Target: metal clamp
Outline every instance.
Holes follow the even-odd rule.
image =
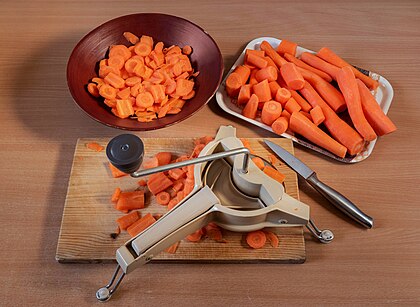
[[[329,243],[334,239],[334,235],[332,231],[327,229],[325,230],[320,230],[314,223],[310,218],[309,220],[309,224],[306,225],[307,229],[322,243],[328,244]]]

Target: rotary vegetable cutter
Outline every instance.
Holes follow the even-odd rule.
[[[98,290],[96,294],[98,300],[105,301],[109,299],[121,282],[124,276],[140,266],[148,262],[156,255],[168,247],[190,234],[212,222],[227,230],[241,232],[255,231],[267,227],[279,227],[306,226],[315,237],[322,243],[330,243],[333,238],[333,233],[329,230],[319,230],[310,218],[309,206],[293,198],[285,193],[283,185],[268,176],[255,165],[250,158],[251,153],[236,136],[236,129],[230,126],[221,126],[214,140],[206,145],[197,158],[154,168],[138,171],[143,159],[144,151],[143,143],[136,135],[124,134],[116,137],[109,142],[106,152],[108,158],[112,164],[122,171],[128,173],[137,178],[159,172],[194,164],[194,190],[182,200],[179,204],[142,232],[127,242],[116,251],[117,267],[108,285]]]

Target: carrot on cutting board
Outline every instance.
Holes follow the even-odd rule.
[[[257,111],[258,107],[259,99],[256,94],[252,94],[249,100],[242,111],[242,115],[249,118],[254,119],[256,118]]]
[[[314,108],[310,110],[310,113],[313,123],[318,126],[325,120],[325,117],[320,106],[315,106]]]
[[[336,113],[342,112],[347,108],[346,103],[343,96],[341,92],[335,88],[332,84],[328,83],[317,75],[305,69],[299,68],[299,70],[306,81],[308,81],[316,90],[319,94]]]
[[[339,72],[339,68],[325,61],[321,58],[311,53],[307,52],[303,52],[300,59],[309,65],[318,69],[326,73],[331,76],[335,81],[336,79],[337,73]]]
[[[118,178],[123,176],[127,176],[128,174],[123,172],[118,169],[113,165],[109,162],[108,165],[112,175],[114,178]]]
[[[95,142],[90,142],[86,144],[86,146],[87,148],[97,152],[100,152],[104,150],[104,147],[99,144]]]
[[[132,212],[123,216],[119,217],[116,221],[120,229],[121,230],[125,230],[134,223],[139,220],[140,216],[138,211],[132,211]]]
[[[118,199],[116,206],[116,209],[122,211],[129,211],[137,209],[141,209],[145,207],[145,202],[144,191],[140,190],[139,191],[125,192],[121,192]]]
[[[283,110],[281,116],[277,119],[275,120],[271,126],[273,130],[276,134],[280,135],[286,132],[288,128],[289,124],[290,114],[287,110]]]
[[[290,54],[285,53],[284,56],[286,60],[293,63],[297,66],[312,72],[316,74],[323,79],[328,82],[331,82],[332,80],[331,76],[326,73],[307,64],[301,60]]]
[[[150,226],[151,225],[156,222],[156,220],[152,215],[151,213],[146,214],[146,215],[139,219],[130,226],[127,229],[128,234],[129,233],[131,237],[133,237],[140,233]]]
[[[265,165],[263,160],[262,159],[258,157],[254,157],[253,159],[252,157],[252,160],[259,169],[261,170],[263,169]]]
[[[353,72],[357,78],[361,79],[366,86],[373,90],[376,90],[379,85],[379,82],[367,76],[352,66],[340,57],[327,47],[323,47],[318,51],[317,56],[321,58],[327,62],[341,68],[345,66],[350,66],[353,71]]]
[[[160,152],[155,155],[156,159],[157,157],[158,162],[158,166],[161,166],[166,165],[170,163],[172,159],[172,153],[170,152]]]
[[[202,228],[199,229],[193,233],[187,236],[186,239],[187,240],[191,242],[196,242],[200,241],[204,233]]]
[[[264,232],[260,230],[256,231],[255,231],[247,233],[246,237],[246,241],[248,245],[252,248],[256,249],[261,248],[265,245],[266,241],[266,236]]]
[[[268,101],[272,99],[271,94],[270,86],[269,85],[268,80],[264,80],[260,82],[254,85],[253,84],[252,90],[254,94],[258,97],[259,102],[264,102]]]
[[[327,128],[330,133],[333,137],[335,139],[347,148],[350,155],[354,155],[358,153],[363,149],[364,145],[364,141],[362,137],[351,127],[338,116],[319,95],[311,85],[306,81],[304,88],[300,92],[314,108],[317,105],[319,105],[323,112],[325,117],[324,124]]]
[[[267,175],[280,183],[283,183],[285,179],[285,175],[280,172],[277,170],[271,167],[266,165],[263,169],[263,172]]]
[[[264,51],[268,57],[270,57],[277,66],[279,68],[283,65],[287,63],[287,61],[279,55],[276,51],[267,41],[263,41],[260,46],[260,49]]]
[[[290,123],[290,129],[295,132],[303,136],[315,144],[329,151],[342,158],[346,156],[347,149],[342,145],[329,136],[302,114],[299,112],[295,112],[291,114]]]
[[[279,240],[278,236],[274,232],[266,230],[263,230],[263,232],[264,232],[272,247],[277,248],[279,244]]]
[[[210,223],[204,227],[205,229],[206,236],[215,241],[219,242],[223,242],[223,238],[221,228],[216,224],[212,222]]]
[[[170,246],[163,251],[170,254],[175,254],[177,250],[179,245],[179,241],[175,243]]]
[[[113,202],[117,202],[121,193],[121,190],[118,186],[114,191],[113,196],[112,194],[111,201]]]
[[[294,56],[296,55],[297,44],[291,41],[287,40],[282,40],[278,46],[277,48],[277,52],[280,54],[290,54]]]
[[[143,161],[142,166],[144,169],[148,169],[157,167],[159,166],[159,162],[156,156],[150,158],[148,158]]]
[[[366,118],[378,136],[382,136],[391,133],[397,129],[393,122],[390,119],[382,110],[379,105],[376,101],[374,97],[364,83],[359,79],[357,79],[357,82],[361,99],[362,107]]]
[[[304,85],[304,79],[301,74],[298,70],[295,64],[289,62],[283,65],[282,65],[280,69],[281,75],[289,88],[293,90],[300,90]]]
[[[282,107],[280,103],[272,100],[265,103],[262,109],[261,116],[261,121],[265,124],[271,126],[274,121],[278,118],[280,117],[282,111]]]
[[[150,191],[153,195],[156,195],[161,192],[173,185],[173,183],[165,174],[161,173],[158,173],[151,176],[150,177],[147,183],[147,185]]]
[[[363,112],[360,96],[359,90],[354,73],[349,66],[344,66],[337,75],[337,82],[340,89],[344,96],[351,119],[356,129],[362,136],[366,141],[370,141],[375,140],[377,136],[375,132],[367,120]]]

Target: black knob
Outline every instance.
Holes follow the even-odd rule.
[[[144,152],[144,147],[143,143],[140,138],[132,134],[123,134],[113,138],[108,144],[106,149],[106,153],[109,160],[113,165],[121,171],[129,174],[134,172],[138,170],[143,160]]]

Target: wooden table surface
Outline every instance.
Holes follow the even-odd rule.
[[[332,229],[337,237],[331,245],[321,245],[307,235],[307,262],[300,265],[252,264],[149,264],[128,275],[108,306],[166,306],[170,305],[243,306],[309,305],[420,304],[420,242],[419,161],[418,154],[420,106],[419,101],[420,5],[418,1],[294,1],[177,1],[52,1],[2,0],[0,4],[0,191],[1,215],[0,262],[1,306],[21,306],[29,304],[36,306],[90,306],[96,304],[95,290],[108,282],[114,268],[114,264],[59,264],[54,259],[66,192],[76,140],[80,137],[113,137],[122,131],[106,127],[90,119],[73,102],[66,85],[66,64],[73,47],[90,30],[109,19],[134,12],[161,12],[184,17],[203,27],[217,42],[223,55],[227,71],[247,42],[257,37],[266,36],[292,39],[307,48],[315,50],[326,45],[353,63],[381,74],[394,86],[395,95],[389,114],[399,128],[397,132],[379,140],[371,157],[359,164],[345,165],[298,147],[295,154],[315,169],[324,181],[331,184],[375,218],[375,229],[363,230],[338,213],[301,180],[301,199],[311,206],[312,216],[319,226]],[[239,137],[274,137],[271,133],[248,125],[222,112],[213,98],[208,105],[193,117],[173,127],[151,132],[137,133],[143,137],[195,137],[214,133],[220,125],[232,124],[237,127]]]

